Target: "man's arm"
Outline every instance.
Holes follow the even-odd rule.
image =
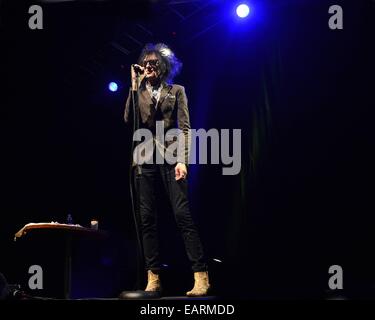
[[[185,178],[187,169],[185,168],[189,161],[190,144],[191,136],[190,129],[191,129],[189,113],[188,104],[188,100],[185,91],[184,87],[181,86],[177,93],[177,102],[178,106],[177,115],[177,120],[178,128],[183,131],[179,139],[183,139],[183,149],[179,148],[176,170],[179,171],[185,171],[185,173],[182,173]],[[176,172],[176,177],[181,174],[180,172]],[[180,164],[186,165],[182,166]]]
[[[129,88],[129,92],[127,100],[125,106],[124,117],[124,121],[127,123],[132,122],[133,116],[133,110],[134,108],[132,104],[133,102],[132,95],[134,96],[134,100],[138,98],[137,92],[139,85],[143,80],[144,78],[144,74],[137,76],[137,74],[135,70],[135,68],[137,68],[141,70],[145,69],[143,67],[136,64],[130,66],[131,72],[131,87]]]
[[[127,123],[129,123],[129,119],[131,121],[132,116],[133,112],[132,113],[133,108],[132,103],[132,88],[130,88],[129,91],[129,93],[126,101],[124,113],[124,121]]]

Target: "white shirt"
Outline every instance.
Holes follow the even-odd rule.
[[[156,110],[158,104],[163,86],[162,84],[157,88],[154,87],[147,82],[146,83],[146,87],[151,97],[151,98],[155,98],[156,102],[155,107]]]

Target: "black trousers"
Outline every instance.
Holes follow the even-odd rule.
[[[144,164],[140,166],[140,170],[135,169],[135,176],[139,202],[139,211],[141,223],[141,227],[146,270],[151,270],[154,272],[160,272],[159,248],[157,232],[156,201],[156,179],[161,179],[165,190],[171,203],[177,225],[181,231],[187,255],[191,263],[191,267],[194,272],[207,270],[207,266],[202,245],[195,225],[190,212],[187,191],[188,193],[188,184],[187,179],[175,181],[175,165],[165,164]]]

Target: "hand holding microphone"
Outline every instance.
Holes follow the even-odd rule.
[[[137,64],[132,64],[131,67],[131,76],[132,90],[136,91],[138,86],[138,85],[137,81],[139,76],[140,80],[141,81],[144,76],[144,67],[141,66]]]
[[[135,73],[143,74],[144,72],[144,70],[145,68],[137,64],[132,64],[132,69],[133,69]]]

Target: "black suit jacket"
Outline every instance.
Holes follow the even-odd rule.
[[[171,85],[165,83],[162,89],[157,107],[155,108],[156,102],[150,95],[143,82],[139,89],[138,100],[140,120],[140,128],[146,128],[152,131],[154,135],[153,143],[158,143],[157,137],[155,137],[155,131],[156,121],[163,121],[165,131],[174,128],[181,129],[182,135],[183,133],[184,145],[183,154],[178,155],[177,162],[188,164],[190,144],[190,128],[191,130],[189,115],[188,100],[183,86],[175,84]],[[132,114],[133,109],[131,95],[131,88],[126,102],[124,114],[124,119],[127,124],[134,118]],[[171,142],[165,142],[163,146],[165,150]],[[138,93],[134,92],[135,96]]]

